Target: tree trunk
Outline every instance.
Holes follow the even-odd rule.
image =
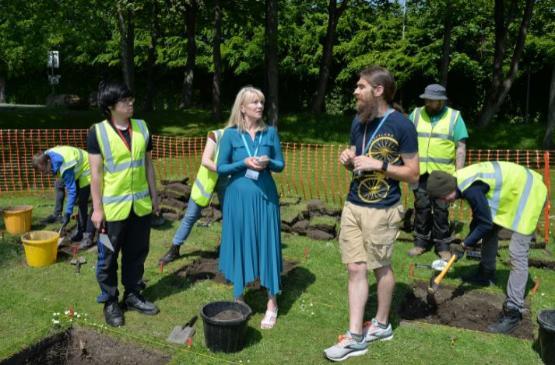
[[[180,104],[180,108],[185,109],[190,107],[192,103],[192,94],[194,74],[194,69],[196,61],[196,43],[195,39],[197,10],[198,12],[198,5],[196,0],[191,0],[186,6],[185,15],[186,19],[187,49],[187,61],[185,66],[183,86],[182,95],[182,99]]]
[[[555,129],[555,65],[552,65],[552,72],[550,88],[549,101],[547,119],[547,127],[546,132],[544,137],[543,146],[546,149],[552,149],[553,145],[552,141],[553,133]]]
[[[6,82],[4,77],[2,76],[0,76],[0,103],[5,103],[6,101],[6,97],[5,92]]]
[[[323,110],[325,97],[333,56],[333,47],[334,47],[336,31],[339,18],[346,8],[348,0],[343,0],[339,8],[337,8],[337,0],[330,0],[328,7],[328,21],[326,35],[323,45],[323,53],[320,68],[318,85],[312,106],[312,112],[317,113],[321,113]]]
[[[442,51],[441,74],[441,84],[447,89],[448,73],[450,61],[450,50],[451,36],[453,27],[452,18],[452,0],[447,0],[446,7],[444,13],[444,23],[443,44]]]
[[[220,121],[221,119],[221,74],[222,70],[220,46],[221,42],[221,23],[222,17],[220,4],[220,0],[215,0],[214,5],[214,27],[213,50],[213,55],[214,73],[212,83],[212,115],[215,120]]]
[[[120,3],[118,3],[117,10],[118,24],[121,37],[120,40],[120,48],[122,68],[123,77],[125,83],[130,90],[134,90],[134,32],[133,11],[129,8],[124,9]]]
[[[278,45],[278,0],[266,0],[266,12],[265,16],[266,20],[265,33],[265,55],[266,75],[267,91],[266,100],[268,121],[271,125],[276,126],[278,119]]]
[[[508,73],[505,78],[502,68],[504,56],[506,48],[507,33],[510,23],[505,24],[504,17],[503,0],[496,0],[495,5],[496,41],[494,61],[494,70],[493,74],[492,85],[486,94],[486,101],[480,113],[480,117],[478,123],[478,127],[486,127],[499,110],[510,90],[516,76],[518,69],[518,65],[524,48],[526,36],[533,9],[534,0],[526,0],[524,11],[517,38],[515,42],[514,48]],[[514,14],[509,11],[508,18],[511,22]],[[516,5],[510,8],[516,9]]]
[[[147,83],[143,109],[148,112],[153,110],[153,102],[156,89],[155,86],[155,77],[156,55],[157,42],[160,32],[158,13],[158,2],[153,0],[151,18],[152,16],[151,31],[151,41],[148,48],[147,57]]]

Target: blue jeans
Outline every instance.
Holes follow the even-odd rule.
[[[190,198],[188,203],[186,212],[181,222],[179,227],[174,236],[172,242],[173,245],[180,246],[182,245],[189,235],[194,225],[200,218],[203,207],[200,206]],[[222,183],[223,184],[217,183],[216,190],[220,204],[220,209],[223,209],[224,190],[226,184]]]

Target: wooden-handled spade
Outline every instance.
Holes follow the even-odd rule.
[[[457,255],[452,255],[452,256],[445,267],[443,269],[438,275],[430,280],[430,283],[427,289],[429,294],[435,294],[439,288],[439,286],[445,276],[451,267],[457,259]]]

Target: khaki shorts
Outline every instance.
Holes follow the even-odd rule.
[[[404,210],[402,204],[400,203],[391,207],[379,209],[359,206],[349,202],[346,202],[343,209],[341,219],[341,228],[339,237],[339,241],[342,258],[342,262],[346,264],[358,262],[366,262],[369,270],[373,270],[390,265],[393,249],[393,244],[397,238],[399,233],[399,227],[404,215]]]

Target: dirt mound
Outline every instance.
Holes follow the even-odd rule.
[[[138,345],[116,340],[108,336],[87,329],[76,327],[55,335],[51,336],[3,361],[2,364],[35,364],[52,365],[103,364],[137,365],[156,364],[167,364],[170,360],[170,356],[158,352],[154,350],[148,350]]]
[[[417,282],[407,294],[399,309],[399,315],[404,319],[444,325],[480,331],[487,332],[487,327],[496,321],[500,312],[505,298],[501,295],[497,295],[476,290],[466,291],[462,288],[441,287],[434,297],[427,293],[427,283]],[[532,323],[527,310],[520,325],[510,336],[532,340],[534,336]]]
[[[202,280],[212,280],[218,283],[227,283],[227,281],[223,275],[219,270],[218,263],[219,258],[215,255],[209,255],[212,257],[202,257],[185,266],[178,270],[175,274],[179,277],[189,280],[190,282],[194,282]],[[284,260],[283,265],[282,276],[285,276],[297,267],[298,263],[299,262]],[[257,289],[260,288],[260,282],[256,281],[246,287]]]

